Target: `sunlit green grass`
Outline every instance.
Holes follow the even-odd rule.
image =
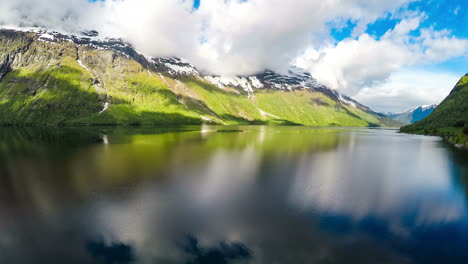
[[[464,144],[468,143],[468,129],[464,128],[468,126],[468,75],[464,75],[456,85],[448,97],[435,109],[433,113],[426,118],[413,124],[401,128],[401,132],[411,133],[437,135],[443,136],[453,143],[460,144]]]
[[[244,91],[231,88],[221,89],[200,78],[188,78],[177,81],[168,76],[164,77],[145,68],[139,63],[111,50],[96,50],[85,47],[77,47],[72,43],[66,42],[53,44],[35,41],[24,55],[29,58],[28,63],[16,68],[5,77],[0,84],[0,124],[15,125],[112,125],[183,125],[208,123],[227,125],[260,124],[318,126],[374,126],[382,123],[375,115],[340,103],[319,92],[300,90],[290,92],[271,90],[256,90],[254,96],[250,96]],[[79,65],[78,58],[85,66]],[[15,49],[22,47],[19,43]],[[108,108],[103,108],[107,102]]]

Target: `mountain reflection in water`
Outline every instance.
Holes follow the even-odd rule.
[[[468,216],[467,211],[468,153],[445,145],[439,138],[399,134],[396,130],[374,129],[320,129],[297,127],[220,127],[204,126],[159,129],[139,128],[108,128],[0,129],[0,263],[334,263],[468,263]]]

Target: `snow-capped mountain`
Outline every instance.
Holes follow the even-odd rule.
[[[385,115],[388,117],[401,122],[405,124],[409,124],[417,122],[423,119],[428,116],[436,109],[438,105],[437,104],[433,104],[431,105],[427,105],[419,106],[415,108],[402,113],[386,113]]]
[[[291,66],[289,69],[287,74],[281,74],[268,70],[259,74],[248,76],[236,76],[232,77],[220,76],[205,76],[204,78],[218,87],[224,89],[227,87],[233,87],[242,89],[250,94],[248,95],[254,95],[256,89],[267,89],[289,91],[300,90],[305,89],[303,90],[319,91],[326,94],[341,103],[355,107],[368,108],[346,96],[344,96],[322,84],[318,83],[316,79],[311,76],[311,74],[297,67]]]
[[[201,75],[195,67],[195,66],[186,60],[181,58],[154,58],[148,57],[148,60],[151,62],[158,72],[164,72],[172,76],[177,77],[186,77],[191,76],[200,77]]]
[[[220,76],[206,76],[205,78],[223,90],[227,86],[238,87],[243,89],[246,91],[251,91],[254,89],[264,89],[287,90],[291,91],[297,89],[328,89],[328,88],[320,84],[308,73],[296,67],[293,66],[289,69],[287,74],[279,74],[268,70],[260,74],[249,76],[236,76],[232,77]]]
[[[256,89],[268,89],[290,91],[304,89],[323,92],[344,104],[369,110],[369,109],[348,97],[341,94],[321,84],[307,72],[295,66],[290,67],[287,74],[281,74],[268,70],[255,75],[245,76],[222,76],[204,75],[190,62],[182,58],[157,58],[146,56],[138,52],[129,44],[119,39],[100,38],[98,32],[93,30],[84,32],[79,36],[64,34],[57,32],[42,30],[34,30],[38,35],[40,41],[52,43],[58,43],[62,41],[67,41],[72,42],[80,46],[84,46],[99,50],[114,50],[129,58],[134,59],[146,67],[152,68],[160,73],[164,73],[176,78],[185,77],[193,77],[202,78],[222,89],[229,87],[233,87],[243,90],[248,93],[249,97],[254,95]]]
[[[98,50],[114,50],[134,59],[141,63],[143,60],[145,64],[154,66],[158,72],[163,72],[176,77],[182,77],[197,76],[202,77],[222,89],[227,86],[241,88],[248,92],[257,89],[269,89],[290,91],[298,89],[327,90],[332,90],[321,84],[306,71],[295,66],[290,67],[287,74],[281,74],[268,70],[258,74],[249,76],[224,76],[202,75],[192,63],[182,58],[178,58],[174,57],[170,58],[155,58],[143,55],[134,50],[131,45],[119,39],[99,38],[98,32],[94,31],[82,32],[82,36],[68,35],[57,32],[53,32],[38,30],[39,40],[53,43],[63,41],[70,41],[82,46],[88,46]],[[354,103],[350,100],[346,99],[342,96],[342,101],[346,103]]]
[[[12,118],[1,122],[16,122],[21,119],[23,114],[28,116],[28,122],[38,122],[36,117],[30,113],[42,109],[45,113],[41,117],[59,115],[53,120],[79,120],[79,122],[104,124],[125,123],[148,123],[169,122],[192,123],[205,122],[222,124],[239,123],[261,123],[298,124],[318,126],[368,126],[389,125],[393,126],[397,124],[346,96],[321,84],[307,72],[292,66],[287,73],[277,73],[269,70],[249,76],[215,76],[205,74],[197,69],[195,65],[182,58],[160,58],[147,56],[135,50],[133,46],[119,39],[102,38],[97,31],[82,32],[79,36],[38,29],[10,30],[0,30],[0,84],[5,86],[3,97],[8,98],[21,91],[34,98],[30,98],[31,106],[24,106],[22,112],[15,112],[5,104],[6,109],[0,109],[0,113],[15,113]],[[91,97],[78,104],[76,112],[70,103],[61,102],[60,107],[67,105],[66,111],[59,113],[48,113],[59,108],[48,102],[46,107],[38,107],[39,97],[46,92],[58,92],[67,85],[78,85],[86,85],[79,89],[87,91],[92,88],[87,94],[68,96],[63,99],[70,98]],[[38,73],[26,79],[16,73],[23,70]],[[9,90],[23,82],[29,82],[26,90]],[[177,111],[167,119],[158,116],[169,111]],[[144,115],[137,109],[143,107],[146,111]],[[65,74],[56,80],[54,76],[60,73]],[[66,112],[70,110],[76,116],[69,116]],[[71,82],[57,87],[63,81]],[[75,93],[81,90],[69,90]],[[45,122],[51,122],[46,118]]]

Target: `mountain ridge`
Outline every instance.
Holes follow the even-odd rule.
[[[98,39],[95,32],[82,36],[69,35],[41,30],[35,31],[22,31],[2,29],[0,35],[0,113],[4,114],[0,119],[1,124],[184,124],[203,123],[226,124],[292,124],[318,126],[384,126],[397,124],[353,100],[320,84],[308,73],[294,68],[285,76],[269,71],[251,76],[220,77],[203,75],[188,61],[178,58],[152,58],[140,54],[129,44],[117,39]]]
[[[460,145],[468,145],[468,73],[461,77],[460,79],[447,97],[429,116],[418,122],[401,128],[401,132],[407,133],[411,133],[442,136],[447,140],[452,143]]]
[[[400,122],[404,124],[409,124],[417,122],[423,119],[432,113],[438,105],[437,104],[433,104],[431,105],[424,105],[416,107],[410,110],[406,111],[402,113],[384,113],[387,117],[391,118]]]

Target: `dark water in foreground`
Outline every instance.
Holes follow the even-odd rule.
[[[186,127],[175,129],[99,128],[79,129],[0,129],[0,263],[308,263],[468,263],[468,217],[467,208],[468,154],[445,145],[439,138],[398,134],[395,130],[369,129],[316,129],[296,127],[202,127]]]

